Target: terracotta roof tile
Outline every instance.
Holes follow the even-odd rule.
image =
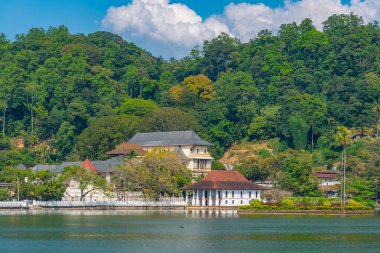
[[[318,178],[335,178],[341,173],[338,171],[328,170],[324,170],[322,171],[317,171],[313,173],[314,176]]]
[[[100,174],[102,173],[87,159],[80,165],[83,167],[95,173]]]
[[[182,189],[208,189],[229,190],[266,190],[269,188],[262,186],[258,185],[248,180],[237,171],[210,171],[206,177],[200,181],[189,185]]]
[[[147,151],[143,150],[141,146],[135,143],[129,143],[125,142],[115,147],[115,149],[107,153],[110,155],[129,155],[132,151],[133,150],[137,156],[143,156],[146,152]]]

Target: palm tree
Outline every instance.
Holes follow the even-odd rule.
[[[352,137],[351,132],[347,128],[343,126],[339,126],[336,133],[335,138],[335,142],[339,145],[343,147],[342,153],[342,157],[343,177],[343,191],[342,208],[346,201],[346,166],[347,160],[346,151],[346,147],[352,143]]]

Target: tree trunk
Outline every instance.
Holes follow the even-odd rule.
[[[33,98],[31,95],[31,105],[30,109],[31,117],[31,131],[33,134],[34,129],[33,128]]]
[[[343,172],[343,203],[345,206],[346,202],[346,160],[347,162],[346,149],[344,145],[343,150],[343,154],[344,152],[343,158],[344,156]]]
[[[5,130],[6,116],[6,109],[7,109],[6,107],[3,111],[3,122],[2,131],[3,137],[5,134]]]
[[[343,208],[343,181],[340,187],[340,191],[341,205],[342,210]],[[343,170],[344,162],[344,154],[342,150],[341,162],[342,160],[342,168]]]
[[[130,97],[133,98],[133,82],[130,82]]]
[[[314,142],[313,141],[313,126],[311,126],[311,151],[313,151]]]

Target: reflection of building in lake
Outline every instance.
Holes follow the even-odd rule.
[[[269,189],[267,188],[256,184],[248,180],[236,171],[211,171],[205,178],[198,182],[189,185],[183,188],[186,192],[186,201],[189,205],[196,206],[233,206],[248,205],[252,200],[257,199],[261,200],[261,191]]]

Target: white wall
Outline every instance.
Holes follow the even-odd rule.
[[[193,196],[191,200],[192,206],[206,206],[206,199],[208,201],[207,206],[234,206],[247,205],[253,200],[257,199],[261,200],[261,190],[220,190],[221,197],[218,196],[218,190],[207,190],[207,199],[205,198],[206,190],[198,190],[193,193]]]

